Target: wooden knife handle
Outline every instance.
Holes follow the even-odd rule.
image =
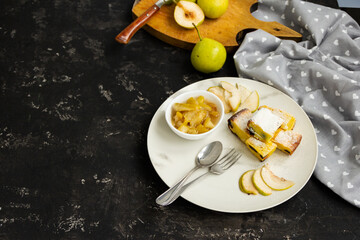
[[[149,19],[160,9],[155,3],[153,6],[148,9],[140,16],[129,25],[121,32],[116,36],[115,40],[123,44],[127,44],[135,33],[143,26],[144,26]]]

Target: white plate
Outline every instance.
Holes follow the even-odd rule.
[[[240,213],[258,211],[270,208],[282,203],[292,197],[303,188],[313,173],[317,160],[317,140],[313,126],[307,115],[297,103],[280,91],[262,83],[242,78],[231,78],[226,77],[205,80],[194,83],[176,92],[161,105],[155,114],[149,126],[147,142],[149,156],[153,166],[160,177],[168,186],[172,186],[190,170],[195,166],[195,157],[202,147],[215,140],[221,141],[225,150],[232,147],[243,153],[242,158],[231,168],[221,175],[209,175],[189,187],[181,196],[185,199],[199,206],[216,211]],[[302,134],[303,138],[296,151],[290,156],[277,150],[266,161],[260,162],[228,128],[227,121],[231,114],[227,114],[224,118],[221,126],[211,135],[204,139],[193,141],[182,139],[170,130],[166,123],[164,114],[167,104],[176,96],[182,92],[197,89],[205,90],[212,86],[218,85],[222,79],[233,84],[238,83],[252,90],[257,90],[260,97],[260,105],[266,105],[286,111],[293,115],[297,120],[294,130]],[[265,162],[269,164],[271,169],[275,174],[296,182],[293,187],[284,191],[274,191],[270,196],[254,195],[247,195],[239,190],[238,182],[241,174],[248,170],[262,166]],[[207,170],[200,168],[194,177]]]

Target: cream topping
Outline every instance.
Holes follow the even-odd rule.
[[[277,129],[281,126],[284,121],[283,119],[276,115],[272,113],[270,109],[264,108],[260,108],[254,115],[251,119],[252,120],[254,124],[258,125],[263,131],[273,135]]]

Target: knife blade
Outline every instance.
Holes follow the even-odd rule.
[[[115,39],[118,42],[122,44],[127,44],[131,39],[135,33],[147,23],[154,14],[158,12],[163,5],[166,4],[172,3],[172,0],[171,1],[167,0],[158,0],[156,3],[149,8],[129,25],[118,34]]]

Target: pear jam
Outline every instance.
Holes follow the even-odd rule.
[[[184,103],[175,103],[172,108],[172,122],[173,126],[182,132],[190,134],[199,134],[204,133],[214,128],[217,123],[219,119],[220,115],[215,104],[206,100],[203,96],[196,97],[198,98],[191,97]]]

